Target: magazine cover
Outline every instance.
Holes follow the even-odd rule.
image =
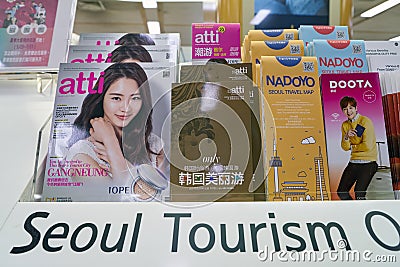
[[[211,58],[222,58],[231,63],[236,63],[241,61],[241,46],[240,23],[192,23],[192,61],[205,61]]]
[[[248,34],[248,38],[250,42],[253,41],[272,41],[293,40],[298,40],[299,38],[297,29],[268,29],[266,30],[249,30]]]
[[[166,201],[169,197],[169,172],[170,120],[168,116],[170,112],[170,85],[174,80],[169,68],[170,63],[156,63],[74,64],[63,63],[60,68],[51,130],[42,201]]]
[[[69,1],[51,0],[47,0],[35,1],[31,0],[19,1],[6,1],[0,1],[0,17],[2,24],[0,31],[0,71],[25,71],[38,70],[43,71],[48,69],[52,70],[57,69],[60,62],[65,62],[68,46],[72,33],[72,28],[75,15],[76,5],[76,0]]]
[[[103,63],[120,62],[130,60],[144,62],[169,62],[177,64],[178,60],[178,53],[176,45],[148,45],[144,46],[138,45],[114,46],[91,46],[78,45],[74,46],[70,46],[68,54],[67,63]]]
[[[299,39],[304,41],[305,46],[317,39],[330,40],[349,40],[349,34],[347,26],[338,26],[316,25],[300,25],[298,32]]]
[[[251,41],[251,57],[252,67],[254,71],[253,74],[253,81],[255,81],[258,87],[260,87],[259,70],[258,72],[255,65],[260,64],[261,56],[304,56],[304,43],[300,40],[287,40],[285,41]]]
[[[331,74],[321,75],[322,100],[324,108],[324,112],[328,157],[328,162],[331,188],[333,192],[332,199],[348,200],[353,199],[379,199],[381,194],[385,194],[391,200],[394,196],[391,181],[390,166],[388,150],[388,141],[386,136],[379,77],[377,73],[358,73],[356,74]],[[375,184],[374,192],[370,189]],[[380,185],[376,186],[378,181]],[[350,189],[354,186],[354,190]]]
[[[171,151],[171,201],[254,201],[253,169],[251,145],[252,140],[251,129],[251,110],[249,106],[249,91],[253,89],[251,81],[227,81],[219,84],[208,82],[195,82],[175,85],[172,92],[171,146],[175,148]]]
[[[180,83],[189,83],[194,81],[211,82],[218,83],[224,85],[225,82],[238,81],[252,82],[251,78],[252,76],[252,68],[250,63],[241,63],[225,65],[226,64],[217,64],[209,61],[206,65],[181,65],[180,76]],[[252,111],[251,114],[252,144],[251,142],[253,157],[254,186],[255,184],[257,186],[264,183],[264,179],[262,161],[261,138],[259,104],[260,93],[257,87],[253,86],[253,89],[248,91],[249,95],[249,100],[248,104]],[[265,190],[262,189],[263,199]],[[257,196],[261,196],[261,193],[257,192]]]
[[[137,33],[81,33],[79,40],[79,45],[96,45],[100,46],[117,45],[175,45],[180,49],[180,33],[165,33],[159,34]]]
[[[357,73],[361,73],[368,72],[368,66],[365,51],[364,41],[360,40],[314,40],[313,44],[315,55],[318,60],[318,64],[319,75],[332,73],[334,74]]]
[[[203,65],[185,65],[181,64],[180,69],[180,83],[195,81],[208,81],[213,82],[224,81],[247,80],[251,80],[252,76],[252,69],[250,63],[223,64],[216,63],[211,61]]]
[[[324,127],[319,85],[317,61],[315,57],[283,57],[261,56],[262,88],[264,96],[264,104],[262,112],[266,118],[270,109],[274,123],[265,124],[263,135],[266,153],[264,156],[268,187],[268,201],[320,201],[330,200],[330,192]]]

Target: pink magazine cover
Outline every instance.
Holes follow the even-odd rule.
[[[226,59],[231,63],[236,63],[241,61],[241,50],[240,23],[192,23],[192,60],[206,60],[212,58],[222,58]]]
[[[170,121],[169,117],[171,101],[170,92],[175,75],[169,69],[170,63],[141,63],[89,64],[62,63],[60,69],[52,121],[43,190],[42,201],[166,201],[169,197],[169,163],[170,139],[169,135]]]
[[[378,192],[368,192],[367,188],[371,185],[374,178],[391,179],[387,137],[386,136],[381,93],[378,73],[358,73],[356,74],[321,74],[321,81],[322,99],[326,132],[329,171],[332,194],[332,199],[365,199],[374,198],[377,194],[386,193],[393,198],[391,182],[386,183],[391,186],[380,188]],[[367,164],[369,169],[361,169],[354,172],[354,164]],[[365,171],[370,173],[374,176],[356,176]],[[350,188],[356,183],[356,197]]]
[[[35,1],[31,0],[19,1],[8,1],[2,0],[0,3],[0,18],[2,25],[0,29],[0,71],[5,70],[5,71],[16,70],[26,71],[39,69],[41,71],[48,69],[57,69],[60,62],[65,62],[69,39],[71,38],[73,21],[75,16],[76,0],[67,1],[55,0],[47,0]]]

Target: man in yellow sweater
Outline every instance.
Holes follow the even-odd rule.
[[[342,123],[342,134],[341,145],[342,149],[346,151],[350,150],[351,152],[350,160],[343,172],[337,191],[339,197],[343,200],[353,200],[349,193],[351,187],[355,184],[354,190],[357,201],[365,199],[366,191],[372,179],[378,168],[377,162],[377,149],[375,132],[373,124],[369,118],[358,113],[357,106],[357,101],[352,97],[346,96],[341,99],[340,104],[342,110],[348,119]]]

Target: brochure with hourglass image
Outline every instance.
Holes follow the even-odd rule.
[[[170,112],[170,86],[176,79],[169,62],[145,63],[135,63],[96,64],[92,63],[65,63],[60,65],[60,69],[51,127],[50,138],[43,189],[42,201],[167,201],[169,197],[169,161],[170,139],[169,135],[170,121],[168,116]]]

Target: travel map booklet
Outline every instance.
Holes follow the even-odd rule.
[[[177,64],[178,60],[178,53],[176,45],[149,45],[143,46],[137,45],[115,46],[97,46],[77,45],[75,46],[70,46],[69,49],[67,63],[104,63],[119,62],[135,57],[135,61],[148,62],[169,62]]]
[[[264,156],[264,165],[267,179],[268,201],[303,201],[330,200],[330,192],[326,150],[325,135],[319,85],[317,61],[315,57],[285,57],[261,56],[262,89],[264,96],[261,111],[263,124],[262,129]]]
[[[360,40],[314,40],[313,45],[316,58],[317,56],[319,75],[326,73],[340,74],[349,73],[361,73],[368,72],[368,67],[365,50],[364,41]]]
[[[361,125],[356,125],[354,129],[357,131],[357,137],[350,137],[352,142],[358,144],[352,147],[353,150],[370,148],[371,153],[376,153],[376,159],[378,166],[378,170],[371,183],[372,185],[379,181],[382,184],[376,189],[369,187],[367,191],[367,199],[380,199],[380,195],[389,193],[389,199],[393,199],[393,189],[391,185],[391,180],[389,156],[388,150],[390,150],[392,145],[387,139],[385,128],[385,123],[382,102],[382,97],[378,73],[359,73],[355,74],[325,74],[321,75],[321,81],[322,99],[324,110],[324,116],[328,157],[328,162],[330,179],[331,191],[336,192],[343,172],[349,161],[351,155],[350,151],[346,151],[341,147],[342,139],[342,123],[348,119],[341,109],[340,102],[342,98],[346,96],[355,98],[357,105],[357,113],[368,118],[372,121],[372,126],[368,127]],[[332,199],[340,199],[334,192]],[[370,138],[375,133],[375,141]],[[376,182],[373,180],[379,178]]]
[[[243,62],[251,62],[251,52],[250,54],[251,46],[251,41],[277,41],[294,40],[298,40],[298,29],[268,29],[266,30],[249,30],[248,34],[245,36],[243,44],[243,53],[244,55]]]
[[[261,184],[256,185],[253,176],[251,121],[251,109],[249,105],[250,90],[254,89],[251,81],[224,81],[219,83],[205,82],[192,82],[174,85],[172,92],[171,147],[175,148],[171,152],[171,201],[253,201],[257,199],[256,194],[261,194],[264,200],[263,186],[255,195],[255,191]]]
[[[170,84],[175,82],[174,75],[170,70],[170,63],[125,63],[105,64],[81,63],[61,64],[60,69],[52,121],[42,201],[166,201],[169,196],[169,166],[168,161],[170,142],[170,121],[168,116],[170,112]]]
[[[300,40],[286,40],[284,41],[251,41],[250,48],[251,46],[251,61],[253,70],[253,79],[259,88],[260,86],[260,78],[259,80],[260,72],[260,68],[259,63],[260,65],[261,56],[304,56],[304,43]]]
[[[248,34],[248,38],[250,42],[253,41],[272,41],[293,40],[298,40],[298,30],[296,29],[268,29],[266,30],[249,30]]]
[[[312,26],[314,25],[300,25],[298,32],[299,36],[299,40],[303,40],[306,47],[312,41],[317,39],[332,40],[349,40],[348,26],[336,26],[318,25]]]

